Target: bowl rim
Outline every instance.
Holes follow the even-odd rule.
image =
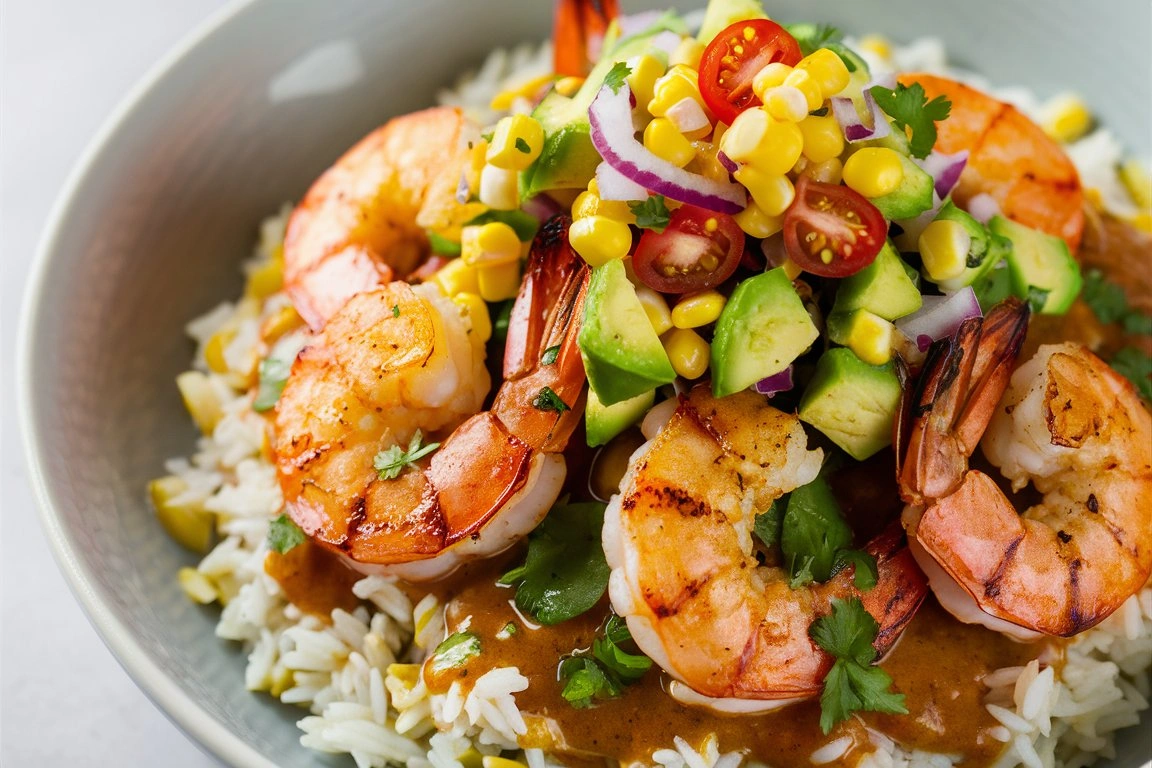
[[[34,344],[54,255],[59,248],[65,222],[78,201],[79,190],[112,141],[141,105],[194,51],[242,13],[259,4],[260,0],[227,0],[164,52],[116,103],[70,169],[48,213],[29,270],[19,317],[16,356],[17,412],[30,485],[41,526],[58,567],[87,618],[113,656],[154,705],[200,750],[222,762],[247,768],[275,768],[275,764],[197,704],[183,686],[155,663],[137,640],[130,627],[113,614],[94,585],[92,572],[77,555],[76,542],[63,526],[48,486],[45,449],[32,416],[42,408],[38,391],[32,379]]]

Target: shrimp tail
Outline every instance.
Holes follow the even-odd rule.
[[[874,646],[881,657],[891,650],[916,613],[926,596],[928,587],[927,580],[915,561],[908,547],[906,537],[899,522],[895,521],[868,543],[864,550],[876,559],[878,575],[877,583],[872,589],[861,593],[861,603],[877,622],[879,630]]]

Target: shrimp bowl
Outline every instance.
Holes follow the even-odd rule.
[[[101,635],[137,683],[195,741],[227,765],[533,768],[590,763],[673,767],[1152,766],[1152,278],[1152,82],[1147,78],[1149,5],[1118,1],[1087,13],[1078,4],[857,2],[717,0],[678,10],[648,1],[317,3],[256,0],[231,6],[176,51],[132,94],[92,145],[58,203],[38,259],[21,339],[23,428],[46,528],[62,569]]]

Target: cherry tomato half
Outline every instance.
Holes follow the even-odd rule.
[[[752,89],[753,79],[758,72],[770,63],[779,62],[793,66],[802,59],[800,44],[782,27],[766,18],[736,22],[726,28],[709,43],[702,56],[699,74],[699,87],[706,104],[721,121],[730,125],[740,112],[762,103]]]
[[[784,215],[783,230],[785,247],[790,258],[805,271],[827,277],[841,278],[855,273],[871,264],[885,243],[888,227],[883,216],[875,206],[857,192],[845,186],[816,182],[803,175],[796,184],[796,198]]]
[[[744,250],[745,235],[731,216],[688,205],[683,205],[672,212],[669,224],[661,234],[651,229],[644,232],[633,256],[633,267],[639,279],[654,290],[665,293],[684,293],[700,291],[715,287],[731,276],[739,264]]]

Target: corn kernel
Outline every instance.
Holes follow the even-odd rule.
[[[486,162],[500,169],[519,171],[525,170],[541,153],[544,141],[544,131],[539,121],[525,114],[514,114],[500,119],[495,126],[492,139],[486,153]]]
[[[487,265],[477,268],[478,286],[478,292],[483,299],[488,302],[495,302],[513,298],[518,294],[520,286],[520,264],[518,260],[501,264]]]
[[[692,143],[696,154],[692,170],[706,177],[717,181],[728,182],[730,178],[730,173],[719,161],[717,156],[718,145],[712,142],[702,141],[697,141]]]
[[[780,216],[791,205],[795,197],[795,189],[790,179],[784,174],[765,173],[752,165],[745,165],[738,169],[733,175],[736,180],[748,189],[758,207],[768,216]]]
[[[750,201],[744,210],[734,215],[733,218],[745,233],[755,238],[764,239],[782,230],[783,226],[783,216],[768,216],[754,201]]]
[[[209,435],[223,416],[221,399],[208,376],[199,371],[188,371],[176,376],[176,382],[187,410],[203,434]]]
[[[418,684],[421,671],[423,665],[417,664],[410,664],[394,663],[388,665],[386,672],[388,677],[392,677],[404,683],[409,689],[413,688]]]
[[[271,344],[289,332],[301,327],[303,321],[292,305],[284,305],[264,319],[260,329],[260,339],[267,344]]]
[[[671,319],[674,326],[681,329],[699,328],[716,321],[725,306],[726,298],[716,290],[709,290],[682,297],[671,311]]]
[[[656,81],[665,73],[665,66],[660,60],[653,56],[645,54],[628,61],[632,71],[625,79],[639,106],[647,104],[653,99]]]
[[[827,48],[821,48],[803,59],[796,65],[796,69],[808,71],[815,81],[824,97],[830,97],[840,92],[847,87],[850,81],[850,74],[845,64],[838,54]]]
[[[450,261],[433,275],[430,281],[436,284],[445,296],[454,297],[461,293],[478,293],[479,288],[477,268],[465,262],[461,257]]]
[[[824,95],[819,83],[808,70],[794,69],[785,79],[783,85],[794,87],[803,93],[807,101],[808,110],[812,111],[820,108],[824,100]]]
[[[793,86],[781,85],[768,89],[763,96],[765,110],[775,119],[797,123],[803,120],[808,114],[806,95]]]
[[[185,567],[178,570],[177,576],[179,584],[186,595],[194,602],[201,604],[209,604],[217,600],[217,593],[209,578],[193,567]]]
[[[796,280],[803,272],[803,271],[798,264],[789,258],[786,259],[779,265],[782,269],[786,277],[790,280]]]
[[[868,147],[853,153],[844,164],[843,179],[846,185],[868,198],[880,197],[896,190],[903,181],[904,173],[900,157],[894,150],[880,147]]]
[[[707,109],[700,94],[697,70],[683,65],[677,65],[669,69],[664,75],[657,79],[654,85],[653,97],[647,104],[648,112],[654,117],[663,117],[669,108],[685,98],[691,98],[697,101],[707,114]]]
[[[516,210],[519,206],[518,175],[516,171],[503,169],[487,163],[481,171],[479,179],[479,200],[485,205],[494,210]]]
[[[867,35],[860,39],[859,46],[861,50],[866,51],[879,58],[885,60],[890,59],[892,54],[891,47],[886,38],[878,35]]]
[[[865,310],[857,310],[853,315],[845,344],[863,361],[872,365],[884,365],[891,360],[893,352],[893,342],[895,335],[895,326],[885,319]]]
[[[492,336],[492,325],[488,307],[479,294],[468,292],[456,294],[452,299],[455,303],[465,309],[471,323],[472,331],[479,337],[482,342],[487,342]]]
[[[703,375],[708,368],[710,349],[708,342],[693,330],[674,328],[662,338],[662,343],[675,373],[687,379],[696,379]]]
[[[271,685],[268,692],[273,696],[278,698],[287,690],[295,686],[294,670],[278,665],[273,670],[275,676],[271,681]]]
[[[223,328],[211,336],[204,345],[204,357],[209,369],[216,373],[224,374],[228,372],[229,368],[224,354],[224,350],[236,336],[235,330],[228,328]]]
[[[829,184],[838,185],[843,177],[843,164],[837,156],[819,163],[808,162],[801,174],[815,181]]]
[[[281,290],[283,285],[282,260],[270,259],[257,267],[248,275],[245,288],[245,295],[261,301]]]
[[[632,233],[627,224],[601,215],[594,215],[574,221],[569,230],[569,241],[571,246],[590,266],[597,267],[616,259],[621,259],[628,255],[632,242]]]
[[[659,336],[673,327],[671,312],[664,298],[661,294],[646,286],[637,286],[635,292],[655,333]]]
[[[578,195],[572,206],[572,218],[576,220],[590,216],[604,216],[628,224],[635,223],[635,216],[626,201],[606,201],[599,197],[598,192],[591,188]],[[596,187],[594,180],[590,187]]]
[[[190,550],[202,553],[207,552],[211,543],[212,529],[212,515],[206,511],[200,503],[175,503],[176,499],[188,489],[188,483],[180,476],[172,475],[151,481],[148,487],[150,498],[159,521],[169,535],[180,544]]]
[[[685,37],[669,56],[669,66],[684,65],[698,70],[706,45],[693,37]]]
[[[1074,94],[1061,94],[1051,99],[1044,107],[1041,124],[1046,133],[1058,141],[1066,143],[1073,142],[1087,134],[1093,124],[1094,119],[1086,104]]]
[[[960,222],[940,219],[929,223],[920,235],[918,242],[923,265],[928,278],[936,283],[958,277],[965,269],[972,238]]]
[[[505,111],[511,108],[518,99],[533,100],[545,86],[554,79],[552,74],[546,74],[529,80],[521,85],[498,93],[490,103],[490,109],[499,112]]]
[[[644,131],[643,138],[645,147],[654,154],[678,167],[682,167],[695,157],[695,151],[690,142],[676,127],[668,118],[658,117],[649,122]]]
[[[563,96],[570,97],[574,95],[584,84],[585,78],[574,76],[560,78],[554,85],[556,92]]]
[[[456,758],[464,768],[483,768],[483,755],[473,747],[471,747]]]
[[[765,101],[765,95],[771,89],[783,85],[785,80],[793,71],[792,66],[779,62],[772,62],[764,67],[754,76],[752,86],[754,92],[761,101]]]
[[[765,173],[783,174],[791,170],[801,155],[803,144],[803,136],[795,123],[776,120],[762,109],[752,108],[741,113],[721,138],[720,148],[733,162],[753,165]]]
[[[525,764],[515,760],[491,755],[485,755],[482,759],[483,768],[528,768]]]
[[[1152,234],[1152,214],[1146,213],[1141,213],[1130,219],[1133,226],[1148,233]]]
[[[804,118],[798,125],[804,140],[803,155],[816,164],[834,158],[838,158],[843,151],[845,146],[843,134],[835,117],[830,115],[822,116],[811,115]]]
[[[485,224],[463,227],[461,235],[461,261],[470,266],[483,266],[503,264],[518,261],[521,253],[521,244],[515,230],[510,226],[502,222],[490,222]]]
[[[1152,211],[1152,179],[1144,165],[1136,159],[1125,161],[1121,166],[1119,172],[1121,181],[1137,206],[1143,209]]]

